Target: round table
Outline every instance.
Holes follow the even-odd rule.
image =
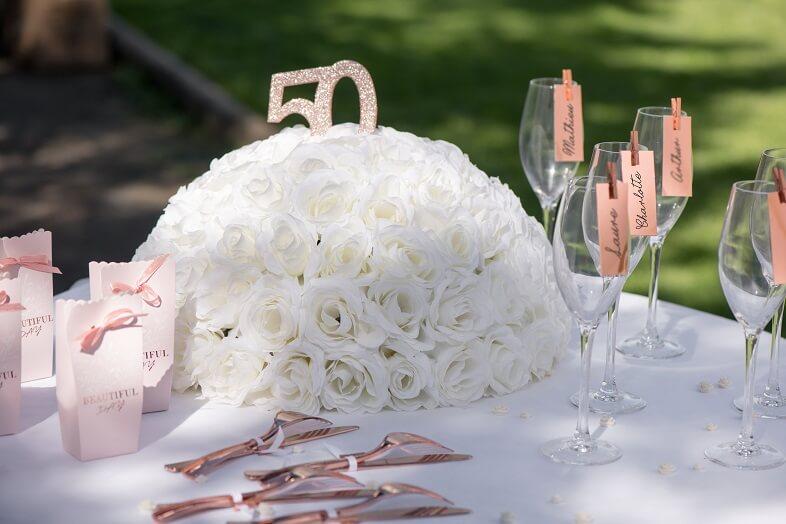
[[[786,468],[755,472],[729,470],[703,460],[703,450],[710,445],[736,438],[741,417],[730,403],[741,392],[744,353],[742,329],[733,321],[664,302],[659,309],[661,332],[690,348],[684,356],[664,362],[636,362],[618,356],[618,383],[650,402],[645,411],[617,417],[614,426],[601,428],[598,415],[590,415],[591,429],[623,448],[623,459],[610,465],[583,468],[553,464],[539,454],[539,444],[551,438],[569,435],[574,429],[576,412],[567,399],[578,385],[578,358],[575,349],[558,365],[552,376],[506,397],[483,399],[466,408],[447,408],[409,413],[387,411],[372,415],[323,414],[337,424],[360,425],[360,431],[305,445],[302,453],[281,457],[252,457],[234,462],[199,484],[163,470],[163,464],[197,455],[262,433],[269,425],[273,414],[256,407],[235,408],[198,399],[196,393],[174,394],[170,411],[143,415],[139,452],[134,454],[82,463],[65,452],[61,444],[53,378],[24,384],[22,430],[14,436],[0,437],[0,522],[145,522],[151,518],[140,510],[141,501],[171,502],[193,497],[255,490],[255,484],[242,478],[244,469],[264,469],[325,456],[324,441],[346,452],[370,450],[389,432],[404,431],[425,435],[474,458],[467,462],[373,470],[356,474],[364,482],[402,481],[434,490],[474,512],[469,516],[440,519],[433,522],[494,523],[507,511],[520,523],[573,523],[578,513],[586,513],[594,523],[786,523]],[[647,308],[645,297],[626,294],[622,299],[618,339],[634,334],[643,324]],[[786,451],[786,420],[756,420],[756,433],[761,440]],[[605,322],[596,337],[592,384],[600,382],[605,343]],[[249,515],[228,510],[210,513],[186,522],[221,522],[248,519]],[[731,378],[731,388],[700,393],[699,381],[717,382],[722,376]],[[657,471],[662,462],[677,466],[673,475],[662,475]],[[760,351],[761,375],[766,374],[766,351]],[[276,506],[276,515],[302,507]],[[72,296],[85,295],[84,286],[68,292]],[[497,406],[506,406],[508,414],[498,414]],[[762,350],[769,344],[769,336],[763,336]],[[708,424],[718,425],[715,431],[706,430]]]

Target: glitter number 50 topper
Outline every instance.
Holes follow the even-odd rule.
[[[309,124],[312,135],[324,135],[332,125],[332,102],[335,86],[343,77],[348,77],[355,83],[359,96],[360,112],[359,133],[371,133],[376,129],[377,115],[377,100],[373,80],[365,67],[355,61],[343,60],[328,66],[274,74],[271,79],[268,116],[268,122],[278,123],[291,114],[299,114],[305,117]],[[283,103],[283,92],[286,87],[317,82],[317,87],[314,101],[298,98]]]

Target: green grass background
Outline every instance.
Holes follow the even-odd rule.
[[[754,177],[760,152],[767,147],[786,146],[786,2],[782,0],[583,1],[425,0],[306,0],[300,1],[220,0],[112,0],[112,7],[132,24],[264,115],[271,73],[329,64],[348,57],[366,65],[376,82],[380,124],[456,143],[488,174],[499,177],[513,188],[529,213],[540,217],[540,208],[522,173],[517,147],[518,124],[528,81],[535,76],[559,76],[562,67],[570,67],[584,91],[586,155],[597,141],[626,140],[638,106],[668,105],[670,96],[682,96],[684,109],[694,117],[694,196],[665,244],[660,297],[696,308],[730,316],[717,278],[716,249],[725,206],[732,181]],[[357,98],[350,81],[342,81],[336,91],[334,121],[358,120]],[[646,294],[649,268],[646,257],[625,289]],[[284,124],[296,124],[300,117],[292,116]]]

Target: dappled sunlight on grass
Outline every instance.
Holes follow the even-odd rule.
[[[716,249],[723,212],[732,181],[754,177],[758,156],[764,148],[786,144],[786,129],[775,117],[786,112],[786,10],[778,0],[758,0],[749,2],[700,0],[657,2],[548,1],[519,3],[502,0],[444,2],[409,0],[381,3],[361,0],[305,1],[295,5],[257,1],[181,0],[112,0],[117,12],[260,112],[266,113],[268,83],[271,73],[326,64],[348,57],[365,64],[374,77],[378,92],[381,124],[456,143],[486,172],[510,184],[529,213],[540,217],[540,210],[522,172],[517,149],[518,124],[529,79],[559,74],[562,67],[571,67],[584,88],[586,155],[596,141],[627,139],[638,106],[667,105],[670,96],[682,96],[684,108],[694,117],[695,195],[665,246],[661,294],[662,298],[729,316],[717,282]],[[357,120],[356,92],[348,81],[338,85],[333,113],[336,121]],[[646,292],[648,264],[646,257],[627,288],[637,292]]]

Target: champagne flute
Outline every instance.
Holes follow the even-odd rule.
[[[775,448],[755,441],[753,433],[753,385],[755,377],[756,353],[759,334],[784,300],[786,286],[775,284],[772,275],[772,257],[769,238],[768,194],[776,190],[775,184],[767,181],[743,181],[733,185],[725,216],[718,253],[719,276],[724,294],[731,310],[744,331],[746,344],[744,402],[741,431],[736,441],[721,444],[707,449],[704,455],[711,461],[730,468],[753,470],[768,469],[782,465],[785,460],[783,454]]]
[[[543,212],[543,226],[550,241],[553,235],[553,223],[554,213],[568,179],[574,175],[579,165],[579,162],[557,162],[555,157],[554,128],[554,86],[564,83],[562,78],[537,78],[530,81],[521,120],[519,134],[519,151],[522,165],[529,182],[539,201]],[[578,85],[574,80],[573,85]]]
[[[592,342],[601,316],[606,313],[619,294],[625,281],[625,275],[606,277],[600,275],[598,257],[598,223],[596,197],[596,186],[603,180],[599,177],[581,177],[569,179],[560,204],[556,224],[553,262],[557,284],[564,301],[579,325],[581,348],[581,367],[578,418],[575,433],[570,437],[557,439],[544,443],[539,450],[552,461],[576,465],[596,465],[609,463],[621,458],[622,451],[611,443],[593,438],[588,431],[589,385]],[[629,256],[629,247],[624,252],[624,256]]]
[[[617,386],[615,375],[615,360],[617,313],[619,306],[619,295],[616,300],[611,306],[607,314],[608,319],[604,376],[598,389],[591,389],[589,397],[589,410],[593,412],[612,415],[635,412],[646,407],[646,401],[637,395],[624,391]],[[620,151],[631,151],[630,142],[605,142],[594,145],[591,164],[588,174],[589,178],[600,178],[602,182],[606,180],[606,166],[610,161],[615,165],[619,180],[622,180],[622,164]],[[630,262],[626,279],[634,270],[642,258],[648,243],[648,236],[631,236],[630,243]],[[573,405],[578,406],[580,393],[576,391],[570,399]],[[644,146],[639,146],[639,150],[646,150]],[[599,248],[593,245],[593,250]]]
[[[781,330],[786,302],[785,300],[777,313],[773,316],[771,326],[770,352],[769,371],[766,384],[763,392],[754,396],[754,409],[756,414],[764,418],[786,418],[786,399],[781,392],[779,384],[779,346],[781,338]],[[786,169],[786,148],[776,148],[765,150],[762,154],[756,176],[756,180],[774,181],[774,168]],[[744,405],[744,397],[740,397],[734,400],[734,406],[742,412]]]
[[[618,351],[631,358],[654,359],[672,358],[684,354],[685,348],[676,342],[663,339],[658,332],[656,319],[657,315],[658,289],[661,253],[666,236],[675,224],[685,207],[689,197],[664,196],[662,188],[663,182],[662,172],[663,156],[663,130],[664,122],[669,122],[672,115],[672,107],[645,107],[638,109],[633,129],[638,131],[639,140],[641,144],[654,152],[656,180],[657,222],[657,235],[648,238],[651,258],[651,276],[650,280],[647,321],[643,330],[634,337],[626,340],[619,346]],[[688,116],[683,110],[682,115]]]

